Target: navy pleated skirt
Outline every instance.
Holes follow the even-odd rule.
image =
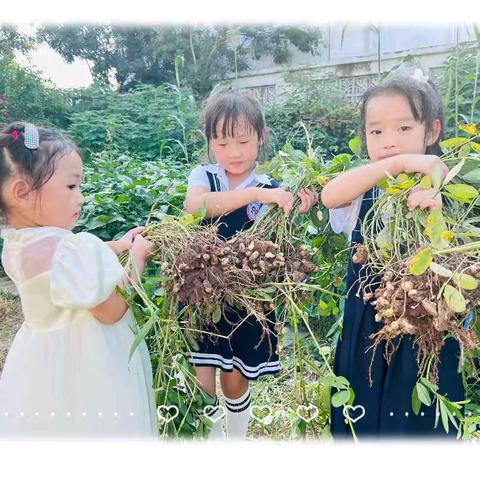
[[[275,317],[273,313],[269,314],[266,329],[266,334],[262,335],[264,331],[262,324],[254,317],[245,318],[245,313],[233,308],[226,308],[225,314],[218,323],[209,328],[209,333],[204,333],[197,341],[199,349],[190,353],[189,362],[196,366],[210,366],[219,368],[227,373],[236,369],[241,372],[246,379],[254,380],[263,375],[269,374],[274,375],[278,374],[280,369],[279,358],[276,352],[277,346],[277,335],[275,329]]]
[[[357,296],[359,272],[359,265],[352,264],[350,259],[347,277],[347,289],[348,293],[345,304],[342,334],[338,342],[334,362],[334,374],[346,377],[355,393],[354,406],[362,405],[366,414],[359,418],[363,410],[359,407],[348,414],[357,421],[352,424],[358,436],[411,436],[425,437],[446,435],[440,419],[435,429],[436,412],[434,403],[431,407],[422,406],[417,416],[412,409],[412,391],[418,379],[416,358],[417,350],[413,340],[413,336],[405,335],[396,344],[397,348],[388,364],[385,358],[385,342],[380,343],[375,352],[371,348],[373,340],[368,337],[382,329],[383,323],[375,321],[375,309],[370,303],[365,304],[361,295]],[[460,352],[459,343],[452,338],[448,338],[440,353],[439,374],[439,393],[446,396],[451,401],[463,401],[465,393],[461,375],[458,371]],[[343,413],[343,407],[337,408],[331,405],[331,431],[334,438],[351,437],[351,431]],[[352,235],[352,244],[364,242],[360,230],[361,222],[372,205],[372,190],[365,194],[362,204],[358,221]],[[455,429],[451,424],[450,435],[456,435]],[[369,380],[369,368],[371,373],[372,385]]]

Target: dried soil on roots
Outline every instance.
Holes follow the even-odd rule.
[[[159,244],[158,256],[162,273],[162,287],[177,299],[182,315],[182,326],[192,330],[197,338],[208,332],[218,334],[215,324],[222,316],[228,323],[226,310],[231,307],[241,312],[241,322],[253,319],[262,325],[262,334],[259,343],[267,336],[270,344],[270,335],[278,332],[283,322],[277,317],[275,324],[272,320],[272,312],[285,301],[281,288],[284,282],[301,285],[318,268],[312,262],[306,246],[296,248],[289,244],[284,244],[283,248],[269,239],[265,239],[261,234],[248,231],[240,232],[229,240],[225,240],[218,236],[216,225],[198,229],[182,240],[175,251],[170,244],[161,249]],[[162,225],[155,229],[153,237],[160,238]],[[238,328],[241,324],[234,322],[231,327]]]
[[[256,235],[243,234],[226,241],[218,237],[216,227],[204,229],[193,236],[173,257],[173,262],[164,261],[161,265],[162,273],[167,276],[163,286],[177,295],[180,302],[185,305],[203,307],[225,303],[231,303],[235,306],[244,307],[252,314],[272,311],[275,306],[271,301],[246,301],[244,294],[249,291],[257,291],[267,284],[280,283],[286,280],[297,282],[305,281],[309,273],[315,272],[317,268],[310,260],[306,247],[291,248],[289,252],[281,252],[279,246],[270,240],[265,240]]]
[[[381,278],[380,284],[374,292],[368,291],[368,287],[364,287],[363,298],[365,302],[371,301],[376,311],[375,321],[383,323],[382,329],[369,337],[374,341],[371,347],[375,354],[380,343],[385,341],[384,355],[388,363],[399,344],[395,339],[401,339],[403,335],[412,335],[417,349],[417,361],[419,372],[423,372],[429,359],[434,358],[429,372],[430,380],[434,383],[438,383],[438,367],[440,351],[444,344],[446,335],[450,335],[458,341],[462,349],[471,350],[478,348],[479,341],[473,328],[464,328],[465,313],[470,307],[479,305],[478,293],[474,291],[463,291],[467,305],[465,312],[457,313],[451,310],[443,298],[441,291],[445,280],[429,270],[419,276],[407,275],[408,264],[405,262],[394,270],[386,271]],[[357,245],[352,259],[354,263],[363,264],[368,260],[363,246]],[[480,278],[480,270],[472,267],[464,272]]]

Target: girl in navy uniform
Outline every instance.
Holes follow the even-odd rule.
[[[245,93],[231,92],[216,95],[208,101],[204,111],[204,126],[208,152],[212,153],[217,163],[197,166],[189,176],[185,207],[188,212],[193,213],[205,207],[207,220],[219,223],[219,236],[228,239],[239,231],[250,228],[255,220],[263,214],[269,204],[275,204],[284,209],[286,214],[290,212],[294,199],[291,193],[279,188],[278,184],[267,176],[256,174],[257,157],[266,137],[266,127],[262,110],[257,100]],[[262,325],[253,317],[244,318],[246,313],[230,308],[217,324],[215,333],[230,337],[227,339],[213,335],[204,335],[199,341],[199,350],[192,352],[189,362],[196,366],[197,380],[202,388],[212,397],[216,397],[215,373],[217,368],[221,369],[220,380],[226,406],[227,437],[245,438],[250,416],[250,399],[249,382],[267,374],[277,374],[279,370],[279,360],[276,351],[277,339],[274,330],[275,319],[273,313],[269,317],[269,335],[262,336]],[[306,212],[318,200],[314,192],[305,190],[300,192],[301,202],[300,213]],[[210,439],[222,435],[219,420],[213,424]]]
[[[345,173],[329,183],[322,191],[322,201],[330,210],[330,221],[334,230],[352,235],[352,244],[363,243],[360,225],[379,192],[374,186],[388,175],[419,172],[429,176],[439,164],[444,175],[449,171],[438,156],[442,153],[438,145],[442,132],[443,113],[440,96],[426,77],[415,78],[404,76],[396,76],[368,90],[364,95],[361,105],[361,136],[370,158],[370,164]],[[358,419],[353,425],[358,436],[439,436],[445,434],[441,424],[435,429],[435,406],[423,407],[418,415],[413,414],[411,405],[412,391],[418,379],[417,375],[416,348],[411,335],[404,335],[389,363],[384,358],[384,344],[380,344],[375,353],[370,348],[374,341],[368,337],[381,329],[382,324],[375,321],[375,311],[372,305],[364,302],[358,292],[359,265],[354,265],[350,259],[347,277],[347,296],[345,305],[342,335],[337,345],[334,367],[335,374],[346,377],[355,393],[354,406],[362,405],[364,411],[360,408],[350,413]],[[464,400],[464,390],[461,375],[457,372],[460,354],[458,342],[449,337],[441,351],[439,369],[439,392],[453,401]],[[434,189],[412,191],[408,199],[408,208],[441,209],[442,204]],[[341,408],[336,408],[331,405],[331,431],[334,437],[345,437],[351,435],[350,428]]]

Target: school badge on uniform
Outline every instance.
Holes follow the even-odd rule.
[[[264,205],[258,202],[253,202],[249,204],[248,204],[246,208],[246,213],[249,220],[256,220],[264,212],[266,205]]]

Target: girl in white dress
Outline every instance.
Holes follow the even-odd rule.
[[[116,292],[116,286],[126,281],[126,274],[116,255],[131,248],[139,273],[143,272],[150,245],[140,234],[142,227],[131,230],[120,240],[106,243],[89,233],[72,233],[84,200],[80,187],[83,170],[82,161],[75,144],[58,133],[19,122],[8,125],[0,134],[0,208],[8,227],[1,232],[4,240],[2,260],[5,270],[18,287],[25,320],[12,343],[0,379],[0,437],[16,435],[26,437],[60,435],[116,437],[154,437],[157,432],[150,359],[143,341],[129,360],[129,354],[134,338],[134,319],[125,302]]]

